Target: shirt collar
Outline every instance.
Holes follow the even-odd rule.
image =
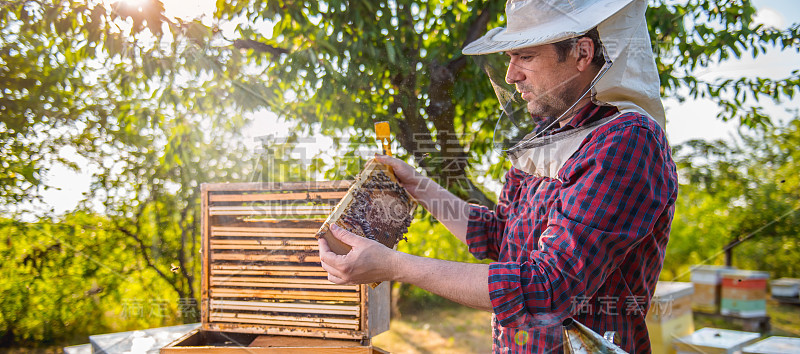
[[[563,127],[556,127],[545,133],[542,135],[548,135],[573,129],[578,128],[619,112],[615,106],[601,105],[599,106],[592,102],[589,102],[579,109],[573,118]],[[538,132],[551,124],[555,118],[547,118],[549,119],[544,119],[537,125],[536,130]]]
[[[614,114],[619,110],[614,106],[609,106],[605,105],[599,106],[592,102],[589,102],[581,108],[578,112],[564,127],[559,129],[558,131],[563,131],[571,129],[578,128]]]

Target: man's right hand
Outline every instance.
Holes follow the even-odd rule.
[[[395,175],[400,183],[415,199],[420,200],[424,198],[426,191],[429,192],[440,186],[438,186],[435,182],[419,173],[411,166],[405,162],[392,156],[384,155],[376,155],[376,160],[383,164],[391,167]]]
[[[409,193],[413,197],[438,220],[444,224],[450,232],[460,240],[466,243],[466,234],[468,217],[470,208],[468,204],[445,189],[431,179],[419,173],[411,166],[403,161],[393,157],[384,155],[376,155],[377,161],[391,167],[399,182]]]

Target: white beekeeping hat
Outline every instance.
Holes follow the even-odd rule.
[[[592,83],[591,98],[596,104],[616,106],[621,113],[637,112],[653,119],[663,128],[665,127],[665,112],[660,98],[659,79],[645,18],[646,0],[509,0],[506,5],[507,28],[493,28],[487,34],[466,46],[462,52],[467,55],[480,55],[514,50],[534,46],[554,43],[583,35],[595,27],[598,32],[606,64]],[[543,137],[530,134],[508,151],[513,163],[525,149],[547,147],[548,152],[564,150],[563,146],[556,149],[549,145],[559,141],[557,136]],[[549,170],[562,165],[564,161],[552,161],[546,159],[537,163],[536,170],[541,170],[543,164],[550,166]],[[570,133],[571,140],[578,140],[590,132],[583,134]],[[577,146],[580,140],[569,144]],[[522,169],[532,173],[530,167]],[[568,150],[563,154],[572,154]]]

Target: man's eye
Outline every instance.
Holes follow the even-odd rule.
[[[520,56],[521,61],[522,60],[527,61],[533,58],[532,56]]]

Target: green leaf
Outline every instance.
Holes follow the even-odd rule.
[[[395,64],[396,62],[394,45],[391,41],[387,41],[385,42],[386,46],[386,49],[388,58],[390,63]]]

